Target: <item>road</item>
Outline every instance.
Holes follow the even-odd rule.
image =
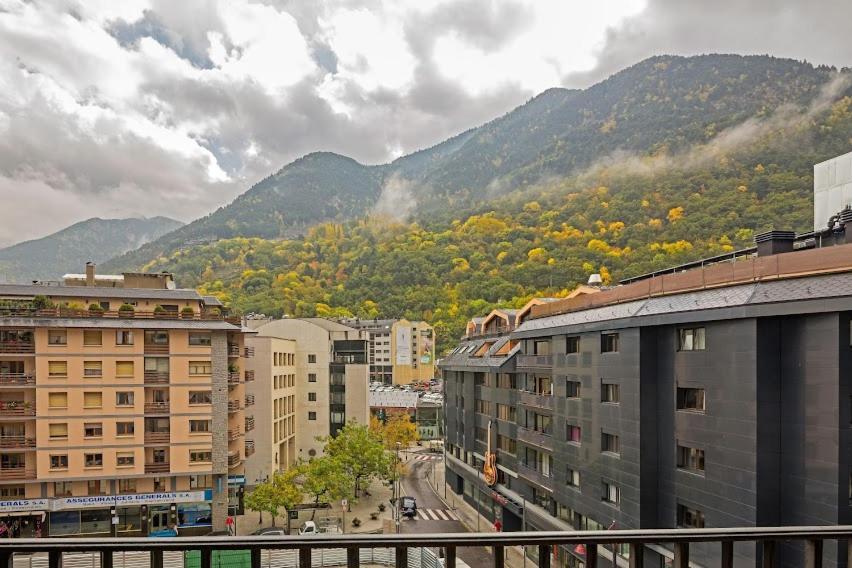
[[[402,482],[403,487],[402,494],[415,497],[417,501],[418,516],[413,519],[403,519],[401,533],[466,533],[470,531],[459,520],[455,512],[447,508],[441,500],[437,497],[426,476],[431,471],[432,465],[430,461],[421,461],[416,458],[417,454],[409,454],[408,465],[408,472]],[[457,556],[472,568],[493,568],[492,556],[486,547],[466,547],[457,549]]]

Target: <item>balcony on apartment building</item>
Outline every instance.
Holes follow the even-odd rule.
[[[227,346],[227,353],[229,357],[240,357],[241,353],[239,345],[230,343]]]
[[[35,437],[27,434],[24,424],[20,424],[18,428],[4,428],[0,429],[0,448],[5,449],[22,449],[35,448],[36,444]]]
[[[242,410],[242,408],[239,402],[240,401],[236,401],[232,400],[228,402],[228,413],[235,413],[241,410]]]
[[[170,431],[168,427],[164,428],[156,428],[148,427],[152,429],[146,429],[144,433],[144,442],[147,444],[168,444],[170,441]],[[168,422],[168,419],[162,419],[167,422]]]
[[[35,345],[32,331],[20,330],[4,330],[0,332],[0,353],[5,354],[33,354],[35,351]]]
[[[169,371],[151,370],[146,369],[144,372],[144,383],[146,386],[151,385],[157,385],[168,384],[170,380],[170,375]]]
[[[237,440],[241,438],[244,434],[238,429],[230,429],[232,430],[228,430],[228,440],[229,442]]]
[[[20,480],[35,479],[36,475],[34,464],[29,464],[26,459],[24,453],[17,453],[5,454],[0,454],[0,480]]]
[[[517,440],[525,444],[535,446],[549,451],[553,451],[554,447],[553,437],[548,433],[538,431],[524,427],[518,425],[517,430]]]
[[[245,401],[244,402],[246,407],[254,406],[255,402],[255,395],[251,394],[247,394],[245,397]]]
[[[553,411],[554,407],[554,397],[547,391],[538,392],[523,390],[519,391],[518,403],[524,406]]]
[[[170,403],[167,399],[162,401],[146,401],[144,404],[144,414],[169,414],[170,410]]]
[[[149,330],[144,332],[144,354],[149,355],[169,355],[169,335],[167,331],[153,331]]]
[[[519,476],[529,481],[542,488],[552,492],[553,490],[553,477],[552,470],[543,467],[539,464],[531,463],[525,463],[519,461],[517,465],[517,472]]]
[[[230,452],[228,455],[228,467],[235,467],[241,464],[241,460],[239,452]]]
[[[247,440],[245,443],[245,456],[247,457],[253,455],[255,452],[255,442],[252,440]]]
[[[0,370],[0,387],[11,386],[16,386],[35,385],[35,373],[15,372],[7,372],[1,369]]]
[[[536,551],[538,568],[551,568],[554,552],[558,550],[561,558],[570,557],[572,563],[581,562],[588,568],[611,564],[614,544],[622,544],[625,552],[617,562],[618,566],[643,566],[645,547],[667,552],[667,564],[675,568],[688,568],[691,544],[707,543],[718,551],[717,567],[733,568],[735,543],[755,543],[763,567],[774,568],[781,563],[780,542],[786,541],[802,550],[802,567],[813,568],[822,566],[824,558],[835,557],[825,550],[841,548],[842,562],[852,556],[852,526],[823,526],[815,527],[787,526],[758,528],[658,529],[543,532],[450,533],[426,534],[421,533],[353,535],[345,534],[281,538],[257,536],[108,539],[98,538],[74,538],[0,539],[0,561],[9,566],[33,561],[33,553],[47,555],[37,559],[47,566],[62,566],[64,554],[92,553],[90,567],[108,568],[134,556],[126,553],[140,552],[141,567],[164,566],[164,552],[196,553],[198,568],[220,566],[222,559],[237,556],[244,565],[254,567],[262,566],[262,550],[276,550],[287,559],[287,565],[302,566],[323,565],[330,549],[342,553],[333,563],[348,568],[377,565],[399,568],[437,566],[456,568],[459,550],[468,547],[491,547],[489,558],[493,568],[505,568],[507,549],[522,547]],[[443,550],[443,558],[439,558],[436,549]],[[235,465],[239,465],[239,455],[235,455]],[[840,540],[841,546],[832,546]]]
[[[35,416],[35,406],[32,401],[27,400],[21,395],[18,397],[5,397],[0,400],[0,417],[26,417]]]
[[[248,370],[244,371],[245,382],[249,382],[254,381],[255,377],[255,371],[253,370]]]
[[[518,354],[516,364],[518,368],[537,369],[549,369],[553,367],[553,355],[528,355]]]
[[[245,432],[249,432],[254,430],[255,428],[255,420],[253,416],[250,416],[245,418]]]

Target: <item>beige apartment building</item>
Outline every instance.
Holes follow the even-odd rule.
[[[386,384],[407,384],[429,381],[435,378],[435,335],[434,328],[426,322],[405,320],[344,318],[338,321],[343,324],[364,331],[368,344],[368,360],[370,368],[370,381]]]
[[[242,327],[223,318],[219,302],[190,290],[176,288],[170,274],[135,274],[96,276],[90,264],[85,275],[68,275],[66,281],[49,285],[0,285],[0,519],[20,521],[23,536],[36,535],[137,536],[157,533],[176,525],[181,534],[201,534],[224,527],[229,507],[240,508],[241,487],[228,482],[242,480],[246,430],[251,428],[244,411],[245,383],[253,378],[244,368],[251,351],[245,347]]]
[[[276,471],[284,471],[296,462],[296,409],[297,389],[296,355],[297,349],[295,340],[268,336],[247,336],[247,345],[254,350],[254,357],[247,361],[247,369],[254,374],[255,380],[246,384],[246,405],[251,404],[256,429],[247,434],[246,447],[245,477],[247,485],[253,486],[267,479]]]
[[[292,420],[295,431],[295,461],[320,456],[324,443],[316,438],[333,435],[349,421],[369,424],[367,341],[362,331],[331,321],[319,318],[287,318],[278,320],[260,319],[246,322],[257,333],[247,341],[255,347],[271,338],[294,342],[295,388]],[[270,389],[274,390],[274,380],[268,378],[278,371],[258,359],[249,361],[250,369],[255,370],[259,383],[251,386],[258,401],[262,391],[271,398]],[[258,431],[254,437],[255,447],[279,445],[279,459],[278,468],[282,467],[280,446],[271,427]],[[258,365],[265,365],[268,374],[261,378]],[[260,471],[256,476],[270,475],[272,471]],[[253,473],[260,467],[252,463],[250,467]],[[288,463],[294,463],[293,456],[288,455]],[[285,421],[291,419],[290,414],[285,414]],[[261,442],[261,437],[269,437],[266,441]],[[284,343],[279,348],[284,353]],[[285,428],[284,432],[294,432]]]

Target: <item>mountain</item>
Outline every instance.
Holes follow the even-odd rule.
[[[165,217],[136,219],[108,219],[92,218],[75,224],[43,238],[22,242],[0,250],[0,282],[11,283],[28,283],[34,280],[56,280],[66,273],[78,273],[82,271],[85,263],[91,261],[99,263],[138,247],[182,226],[181,222]]]
[[[834,75],[831,69],[796,61],[765,56],[709,55],[692,57],[660,56],[647,59],[585,90],[549,89],[504,116],[431,147],[402,157],[389,164],[369,166],[337,154],[322,152],[300,158],[258,183],[227,206],[109,263],[111,269],[138,267],[190,244],[240,236],[270,238],[294,237],[320,222],[341,222],[359,218],[387,198],[393,211],[401,208],[424,221],[471,207],[549,178],[569,176],[587,168],[612,155],[676,155],[697,144],[707,143],[729,128],[772,115],[782,108],[805,108],[817,100]]]
[[[812,227],[813,164],[852,150],[852,74],[769,57],[706,56],[695,58],[655,58],[618,74],[587,91],[551,90],[491,123],[384,166],[364,167],[334,155],[313,155],[284,168],[285,176],[297,171],[311,181],[345,168],[381,177],[381,185],[371,185],[369,175],[322,189],[358,205],[350,217],[343,208],[322,213],[334,219],[308,227],[304,235],[285,239],[252,237],[266,228],[234,225],[230,237],[138,258],[148,269],[174,272],[179,283],[216,296],[242,313],[261,312],[269,315],[391,317],[428,320],[438,329],[439,350],[455,342],[467,319],[496,307],[518,307],[533,296],[563,296],[596,271],[607,282],[750,246],[756,233],[771,228],[807,231]],[[387,196],[390,188],[418,204],[407,223],[362,214]],[[217,214],[248,224],[253,217],[250,196],[262,194],[254,189]],[[322,164],[336,165],[323,173]],[[299,194],[291,185],[288,195]]]

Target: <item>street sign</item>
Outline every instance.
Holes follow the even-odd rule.
[[[342,499],[341,504],[342,508],[346,509],[348,506],[348,499],[344,499],[346,498]]]

